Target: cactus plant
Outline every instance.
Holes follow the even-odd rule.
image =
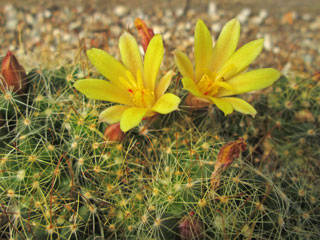
[[[8,91],[0,95],[0,238],[9,239],[225,239],[317,239],[320,234],[319,191],[317,187],[319,180],[319,105],[319,84],[312,79],[282,78],[274,85],[274,91],[247,96],[247,100],[254,106],[258,113],[255,118],[234,113],[226,119],[218,109],[211,107],[197,110],[182,106],[180,111],[143,121],[138,127],[128,132],[122,142],[113,142],[103,136],[107,125],[98,121],[98,115],[105,107],[105,103],[87,99],[73,88],[73,83],[78,79],[82,79],[89,71],[75,64],[54,70],[34,70],[28,73],[28,91],[23,94]],[[211,178],[221,147],[243,136],[249,148],[241,154],[221,173],[219,187],[212,189]]]

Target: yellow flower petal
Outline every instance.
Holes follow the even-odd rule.
[[[153,111],[163,114],[167,114],[178,109],[178,106],[181,100],[180,99],[180,98],[175,95],[171,93],[166,93],[160,97],[152,108]]]
[[[211,101],[222,111],[224,112],[225,116],[233,112],[233,108],[231,104],[232,103],[230,103],[226,101],[222,98],[218,98],[210,97]]]
[[[193,79],[191,79],[186,77],[181,80],[183,85],[183,87],[186,91],[187,90],[193,95],[197,97],[203,97],[203,96],[199,90]]]
[[[122,60],[123,63],[128,70],[132,73],[135,78],[138,76],[136,76],[138,69],[142,74],[143,70],[143,66],[142,63],[141,56],[138,45],[135,38],[129,33],[128,32],[124,32],[121,36],[119,40],[119,47]]]
[[[231,104],[234,110],[245,114],[250,114],[254,116],[255,116],[256,112],[257,113],[253,106],[251,105],[247,102],[239,98],[229,97],[225,97],[227,98],[220,98],[220,99],[225,101]]]
[[[97,79],[82,79],[84,80],[79,80],[75,82],[74,87],[89,98],[97,100],[101,100],[130,105],[133,103],[129,94],[121,90],[116,86],[112,83],[105,80]]]
[[[119,82],[119,77],[123,78],[121,79],[126,79],[126,75],[125,73],[127,70],[123,65],[110,55],[106,52],[100,49],[93,48],[88,50],[87,51],[87,55],[90,61],[103,76],[109,80],[119,87],[124,88],[123,84],[126,82]]]
[[[219,72],[223,72],[225,68],[229,68],[230,64],[237,68],[236,69],[235,71],[230,71],[224,74],[224,80],[227,80],[234,76],[245,69],[251,62],[255,60],[255,58],[259,55],[262,50],[263,46],[263,39],[257,39],[246,44],[236,51],[222,66],[218,71]]]
[[[122,116],[124,111],[130,107],[126,106],[120,105],[116,105],[108,108],[102,112],[100,113],[99,117],[99,121],[102,122],[108,122],[106,123],[111,124],[115,123],[120,122]]]
[[[155,94],[155,98],[157,99],[163,95],[169,86],[173,75],[174,75],[174,72],[170,70],[161,78],[156,86]]]
[[[145,56],[144,61],[144,79],[145,87],[151,90],[154,90],[156,78],[161,64],[164,52],[163,46],[162,37],[161,35],[155,35],[151,40],[149,43]]]
[[[227,81],[227,83],[231,85],[232,89],[230,90],[221,88],[219,92],[216,96],[220,97],[223,96],[229,96],[248,92],[262,89],[271,86],[280,76],[280,72],[272,68],[264,68],[266,69],[261,69],[255,70],[238,75],[235,77]]]
[[[197,83],[201,78],[208,70],[212,56],[212,39],[209,31],[207,27],[203,21],[199,19],[196,24],[195,33],[195,44],[194,48],[195,56],[195,82]]]
[[[212,60],[210,69],[212,72],[216,72],[223,64],[234,52],[237,47],[239,39],[240,33],[240,24],[238,20],[236,19],[232,19],[224,26],[215,45],[213,49]]]
[[[120,129],[124,132],[126,132],[134,127],[139,125],[145,115],[147,114],[148,110],[147,108],[129,107],[131,108],[129,108],[123,112],[120,122]]]
[[[190,60],[187,56],[187,55],[182,52],[178,50],[173,51],[174,55],[175,62],[179,70],[183,77],[187,77],[191,79],[194,79],[194,73],[193,66]]]

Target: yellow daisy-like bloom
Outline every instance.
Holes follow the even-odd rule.
[[[163,44],[161,35],[155,35],[151,40],[148,46],[143,63],[138,45],[134,37],[130,34],[126,32],[121,35],[119,42],[119,47],[122,60],[122,64],[103,50],[93,48],[87,51],[87,55],[90,61],[97,69],[108,81],[99,79],[87,79],[79,80],[74,84],[75,88],[87,96],[92,99],[108,101],[121,104],[112,106],[100,113],[99,120],[111,124],[119,122],[121,130],[125,132],[136,126],[141,122],[143,118],[150,117],[157,113],[166,114],[178,109],[180,98],[171,93],[165,93],[170,83],[174,72],[172,71],[167,72],[159,81],[156,81],[158,73],[164,53]]]
[[[181,51],[175,50],[174,53],[176,65],[183,76],[182,82],[185,89],[189,91],[194,97],[202,102],[206,102],[209,104],[214,104],[223,111],[225,115],[232,113],[235,110],[245,114],[250,114],[255,115],[256,111],[249,103],[239,98],[231,96],[262,89],[272,85],[280,76],[280,72],[272,68],[259,69],[247,72],[248,66],[261,53],[263,46],[263,39],[254,40],[248,43],[236,50],[238,44],[240,33],[240,24],[237,19],[233,19],[224,26],[214,47],[210,33],[208,29],[202,20],[198,20],[195,29],[195,41],[194,45],[195,57],[195,69],[187,56]]]

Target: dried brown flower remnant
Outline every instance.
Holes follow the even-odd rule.
[[[120,123],[115,123],[117,124],[112,124],[108,126],[105,130],[104,135],[109,141],[114,141],[119,142],[123,140],[125,136],[125,133],[121,131],[120,127]]]
[[[185,103],[189,106],[194,109],[200,109],[206,107],[208,107],[210,104],[211,103],[207,101],[200,98],[198,98],[189,93],[186,99],[185,98]]]
[[[146,24],[142,19],[138,18],[136,18],[134,22],[135,26],[138,31],[138,33],[142,40],[141,40],[144,51],[145,52],[146,52],[148,45],[150,41],[154,35],[154,33],[152,29],[148,28]]]
[[[12,52],[8,51],[2,62],[1,67],[1,73],[3,77],[4,78],[0,78],[1,83],[3,84],[0,84],[0,90],[3,91],[7,89],[13,90],[13,92],[23,93],[26,87],[26,80],[27,76],[24,67],[20,64],[15,56]]]
[[[201,220],[194,216],[195,212],[191,211],[188,216],[183,217],[179,225],[179,230],[181,237],[182,240],[198,240],[203,239],[203,237],[202,233],[204,229],[203,222],[202,224]]]
[[[220,177],[222,173],[225,169],[231,165],[234,160],[234,159],[239,157],[240,153],[246,149],[246,144],[244,139],[243,138],[239,138],[238,140],[225,144],[220,150],[218,154],[217,160],[214,167],[214,170],[211,176],[211,185],[213,189],[215,189],[219,187],[220,183]]]

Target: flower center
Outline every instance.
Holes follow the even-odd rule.
[[[230,90],[232,89],[232,86],[224,81],[223,76],[222,78],[221,74],[217,75],[216,73],[209,72],[208,74],[204,74],[200,80],[197,84],[197,86],[199,90],[203,95],[212,96],[213,96],[219,92],[220,87]]]
[[[132,97],[134,105],[138,107],[145,108],[151,108],[154,104],[154,92],[148,89],[134,89],[136,90],[129,89],[129,91]]]
[[[198,83],[198,88],[203,95],[207,95],[212,96],[218,92],[219,88],[219,87],[215,82],[215,81],[210,78],[207,74],[206,74],[205,73]]]
[[[132,99],[133,103],[136,107],[147,108],[151,108],[154,104],[155,100],[154,91],[151,90],[145,87],[142,77],[141,71],[139,70],[138,69],[136,76],[136,80],[134,77],[131,72],[127,71],[126,73],[129,85],[128,86],[128,90]]]

